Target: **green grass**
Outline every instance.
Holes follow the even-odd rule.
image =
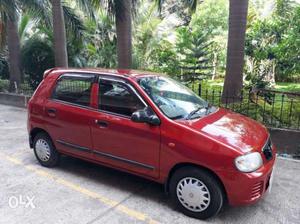
[[[300,93],[300,83],[292,83],[278,82],[277,84],[276,82],[275,89],[277,90],[287,92],[291,92]]]
[[[276,90],[286,92],[300,93],[300,83],[293,83],[281,82],[277,82],[273,89]],[[217,90],[222,90],[224,83],[224,79],[218,79],[214,80],[207,80],[202,82],[202,87]]]

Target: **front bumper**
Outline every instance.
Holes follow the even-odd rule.
[[[254,172],[250,173],[244,173],[237,171],[229,172],[223,171],[219,174],[222,180],[225,187],[228,199],[229,205],[236,206],[252,204],[256,202],[262,198],[267,193],[270,186],[270,181],[271,175],[273,171],[273,167],[275,162],[276,154],[274,154],[272,160],[265,162],[263,166],[259,169]]]

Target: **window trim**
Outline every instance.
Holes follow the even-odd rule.
[[[49,98],[50,100],[64,104],[75,106],[82,108],[89,109],[94,109],[91,107],[92,95],[92,90],[93,82],[94,84],[97,80],[97,74],[87,73],[64,73],[59,76],[55,82],[55,83]],[[89,106],[86,106],[70,102],[54,98],[54,94],[58,85],[59,81],[65,77],[89,79],[91,79],[91,86],[90,93]]]
[[[76,107],[93,111],[107,114],[123,118],[130,120],[131,118],[132,117],[128,116],[108,111],[102,110],[98,108],[90,106],[85,106],[65,101],[60,100],[53,98],[53,94],[56,88],[58,82],[61,78],[66,76],[81,77],[85,78],[89,76],[91,77],[94,76],[94,81],[93,79],[92,84],[97,84],[99,87],[99,83],[101,79],[107,80],[110,81],[114,81],[122,83],[130,88],[134,93],[142,102],[145,106],[145,107],[149,107],[152,108],[147,102],[140,94],[138,90],[126,79],[122,77],[112,76],[114,75],[109,74],[101,73],[75,72],[70,72],[72,73],[64,73],[59,76],[56,80],[52,88],[52,90],[49,98],[48,99],[56,102],[62,104]],[[90,99],[91,101],[92,97],[97,97],[97,101],[99,106],[99,95],[98,97],[99,91],[96,96],[93,96],[92,92],[92,88],[91,90],[91,94]],[[153,112],[156,114],[154,111]]]
[[[121,83],[128,87],[132,91],[134,95],[136,95],[139,100],[143,103],[145,107],[149,107],[149,106],[146,102],[140,95],[136,89],[126,80],[121,78],[111,77],[107,77],[109,76],[99,74],[98,81],[97,79],[97,83],[99,87],[98,95],[101,90],[99,85],[101,80],[103,80],[115,82]],[[118,116],[124,118],[131,119],[131,116],[128,116],[126,115],[113,112],[99,109],[100,103],[101,103],[99,99],[99,94],[97,97],[98,103],[98,107],[97,111],[108,114]]]

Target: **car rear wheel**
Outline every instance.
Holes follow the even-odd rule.
[[[223,206],[224,196],[222,189],[218,180],[212,175],[208,172],[204,170],[194,167],[186,167],[179,170],[175,172],[171,178],[169,187],[170,191],[171,198],[174,205],[182,212],[186,215],[192,217],[200,219],[206,219],[218,214],[222,207]]]
[[[49,167],[53,167],[57,165],[58,165],[60,156],[59,152],[55,149],[55,147],[52,142],[51,138],[45,133],[39,133],[35,136],[34,140],[33,145],[35,155],[37,159],[42,166]]]

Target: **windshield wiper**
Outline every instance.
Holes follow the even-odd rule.
[[[198,108],[190,112],[186,119],[186,120],[190,120],[193,115],[194,115],[202,109],[204,108],[202,107],[198,107]]]
[[[212,106],[211,104],[207,103],[208,104],[204,107],[199,107],[196,109],[190,112],[190,113],[186,118],[186,120],[188,120],[192,118],[192,116],[193,116],[202,109],[204,108],[206,110],[205,115],[208,115],[209,111],[209,110]]]

